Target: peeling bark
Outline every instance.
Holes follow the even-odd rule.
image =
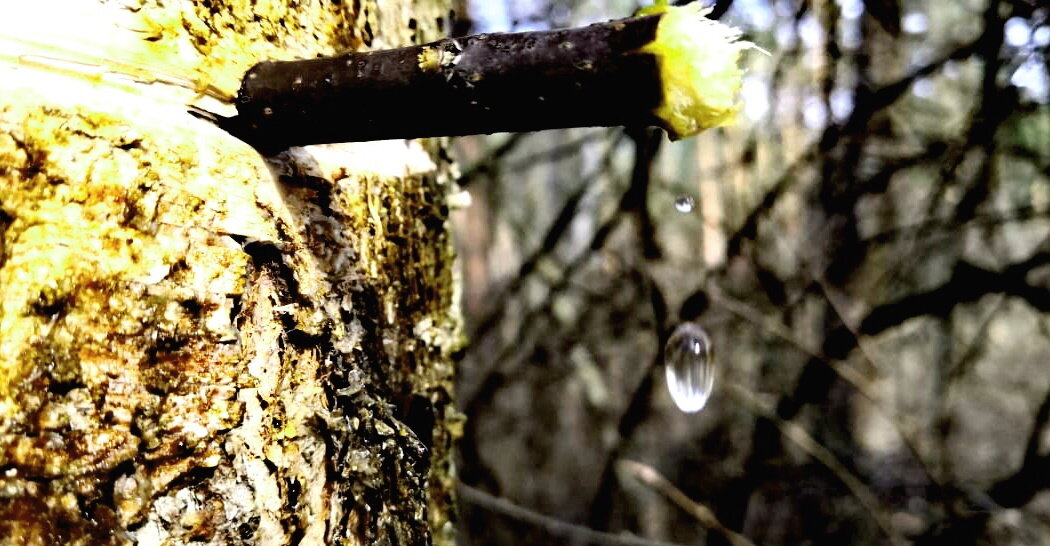
[[[242,72],[261,59],[292,59],[434,38],[446,7],[437,0],[347,3],[298,2],[294,7],[235,1],[161,3],[143,0],[130,9],[104,2],[64,2],[18,11],[0,29],[0,248],[0,538],[27,544],[294,544],[452,544],[450,447],[460,420],[452,404],[452,354],[459,342],[445,204],[449,181],[441,142],[390,142],[298,148],[266,160],[239,140],[186,113],[186,103],[206,96],[232,98]]]

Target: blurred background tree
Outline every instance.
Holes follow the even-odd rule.
[[[771,55],[749,54],[740,124],[673,144],[657,132],[591,129],[458,139],[461,181],[474,204],[455,213],[470,341],[460,363],[459,401],[468,418],[460,448],[462,544],[881,544],[885,543],[1050,544],[1050,94],[1046,58],[1050,35],[1050,9],[1040,0],[718,0],[710,14],[737,27]],[[582,24],[627,15],[639,6],[629,1],[541,0],[460,2],[456,33],[521,30]],[[662,345],[681,321],[696,321],[712,337],[719,376],[711,399],[701,413],[680,413],[664,388]]]

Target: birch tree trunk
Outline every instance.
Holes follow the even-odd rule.
[[[443,0],[322,1],[208,0],[62,0],[5,6],[0,22],[0,450],[0,542],[29,544],[401,544],[452,543],[450,446],[460,420],[452,405],[452,354],[460,340],[453,304],[452,255],[446,226],[449,168],[441,141],[400,141],[298,148],[269,159],[215,127],[186,113],[188,102],[228,114],[242,74],[258,60],[304,58],[372,47],[391,47],[435,39],[450,22]]]

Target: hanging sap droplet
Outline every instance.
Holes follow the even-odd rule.
[[[676,327],[674,331],[667,340],[664,357],[667,384],[671,397],[682,412],[693,413],[703,409],[712,391],[715,371],[710,340],[705,331],[695,323],[685,322]]]
[[[689,213],[694,209],[695,203],[694,197],[690,195],[680,195],[675,199],[674,204],[676,210],[682,213]]]

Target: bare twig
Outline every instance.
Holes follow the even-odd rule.
[[[863,481],[855,475],[843,464],[836,457],[831,451],[816,440],[800,425],[780,418],[774,410],[761,401],[748,389],[736,383],[727,383],[727,389],[732,396],[751,411],[775,424],[783,436],[791,441],[834,474],[850,491],[864,507],[893,544],[906,544],[905,540],[896,532],[879,500]]]
[[[1050,420],[1050,393],[1043,400],[1038,409],[1034,418],[1032,428],[1026,443],[1023,461],[1020,467],[1015,473],[993,485],[988,491],[989,496],[999,505],[1005,507],[1020,507],[1026,504],[1050,483],[1050,455],[1039,453],[1039,445],[1045,429]]]
[[[710,289],[708,293],[712,302],[733,314],[753,324],[782,339],[810,358],[825,364],[830,368],[840,377],[873,403],[877,403],[877,398],[874,394],[875,390],[870,381],[861,373],[849,366],[828,357],[815,348],[809,346],[798,339],[784,324],[772,317],[716,289]]]
[[[752,542],[747,538],[723,525],[711,509],[693,500],[664,477],[652,467],[639,462],[624,459],[619,461],[617,465],[620,469],[646,485],[656,490],[684,511],[689,514],[705,527],[721,534],[734,546],[754,546]]]
[[[682,546],[675,543],[654,540],[623,534],[616,534],[598,531],[588,527],[564,521],[521,506],[501,497],[497,497],[483,491],[460,482],[457,487],[460,498],[464,501],[482,508],[543,529],[551,535],[565,537],[586,544],[637,546]]]

